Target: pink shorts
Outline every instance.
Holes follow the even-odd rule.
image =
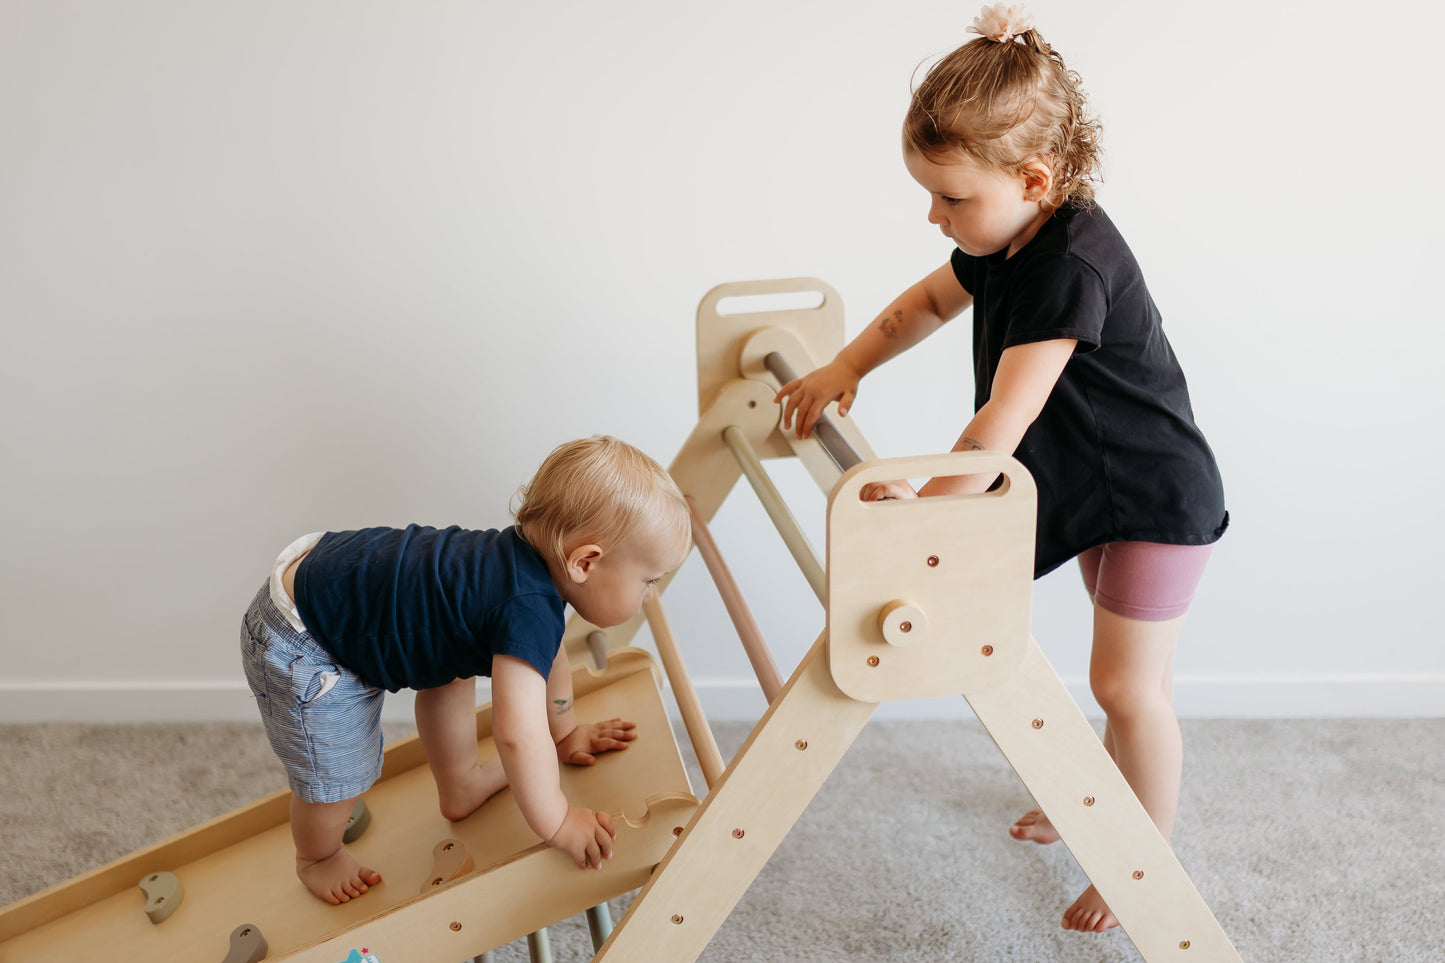
[[[1212,552],[1213,545],[1176,545],[1137,541],[1105,543],[1077,556],[1086,588],[1097,605],[1119,616],[1144,621],[1166,621],[1185,615]]]

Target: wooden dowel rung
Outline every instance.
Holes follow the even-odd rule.
[[[818,599],[826,605],[826,574],[817,554],[764,469],[761,462],[744,433],[736,426],[728,426],[722,433],[723,440],[734,455],[744,475],[750,483],[767,513]]]
[[[737,632],[767,701],[770,705],[782,687],[782,680],[770,650],[737,584],[724,560],[693,498],[689,495],[686,500],[691,514],[693,540],[717,588]]]
[[[600,671],[606,670],[608,663],[607,634],[598,628],[587,634],[586,641],[596,669]]]
[[[660,603],[655,596],[649,595],[643,603],[643,610],[653,636],[659,656],[672,688],[706,783],[710,790],[721,778],[726,767],[705,716]]]

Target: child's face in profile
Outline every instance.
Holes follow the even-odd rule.
[[[1010,255],[1030,239],[1050,213],[1041,207],[1042,191],[1024,174],[1007,172],[984,167],[962,153],[944,163],[933,161],[914,150],[905,148],[905,163],[911,176],[931,194],[928,222],[935,224],[967,254],[982,257],[1007,249]]]
[[[570,553],[563,583],[559,588],[563,597],[584,619],[600,627],[611,627],[626,622],[637,614],[650,591],[666,574],[681,565],[690,547],[687,535],[658,525],[651,530],[641,529],[634,532],[622,543],[612,548],[594,545],[579,546]]]

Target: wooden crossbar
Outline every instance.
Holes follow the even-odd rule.
[[[687,497],[692,524],[693,540],[717,588],[737,632],[767,701],[771,702],[782,688],[782,679],[771,652],[741,591],[722,557],[715,541],[693,498]]]

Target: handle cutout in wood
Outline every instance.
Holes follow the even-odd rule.
[[[825,302],[826,295],[817,289],[752,294],[732,295],[718,299],[715,308],[716,313],[723,317],[750,314],[819,309]]]

